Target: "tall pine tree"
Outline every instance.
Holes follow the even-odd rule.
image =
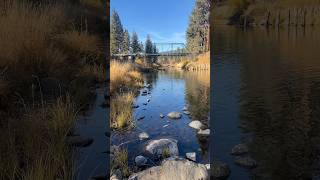
[[[129,54],[130,52],[130,36],[128,31],[126,30],[125,29],[124,34],[123,39],[124,37],[123,44],[123,50],[122,50],[124,54]]]
[[[210,1],[206,0],[196,0],[196,4],[189,19],[189,24],[186,35],[187,41],[187,47],[189,51],[199,53],[203,52],[208,50],[209,42],[208,38],[209,36],[209,25],[210,5]]]
[[[140,46],[138,36],[136,32],[134,32],[132,33],[131,46],[130,44],[131,48],[132,53],[133,53],[135,54],[140,52]]]
[[[124,41],[123,32],[123,26],[122,26],[120,18],[118,14],[115,10],[113,10],[111,18],[111,23],[110,28],[111,26],[110,33],[110,50],[112,54],[117,54],[122,53],[123,49],[123,39]]]
[[[145,44],[145,53],[148,54],[153,54],[153,46],[150,35],[147,35],[147,38]],[[145,63],[150,63],[152,62],[152,58],[150,56],[148,57],[147,55],[146,60],[147,62]]]

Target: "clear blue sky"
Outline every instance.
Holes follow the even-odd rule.
[[[139,36],[139,40],[144,42],[146,38],[147,34],[150,34],[152,41],[157,43],[166,42],[185,42],[185,34],[187,27],[189,18],[196,0],[110,0],[110,14],[114,8],[118,13],[121,19],[123,26],[131,33],[135,30]]]

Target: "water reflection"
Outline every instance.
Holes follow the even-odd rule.
[[[258,162],[259,166],[241,179],[253,178],[264,179],[310,179],[318,173],[319,164],[318,160],[319,153],[320,103],[320,52],[318,48],[320,44],[320,32],[315,29],[301,29],[279,30],[253,29],[245,31],[229,27],[216,28],[215,41],[219,41],[214,47],[215,56],[229,57],[230,53],[237,60],[240,79],[232,82],[238,84],[240,94],[236,97],[239,110],[237,125],[242,133],[234,135],[240,136],[240,140],[228,143],[230,148],[241,141],[249,142],[250,153]],[[216,62],[215,68],[219,69],[221,65],[230,60],[217,58],[222,61]],[[229,154],[218,154],[223,159],[228,159]],[[220,52],[218,44],[228,48]],[[243,173],[244,169],[236,169],[234,173]],[[219,143],[214,147],[219,150]],[[223,71],[218,76],[224,76]],[[231,128],[225,126],[219,128]],[[224,141],[221,137],[218,141]],[[227,102],[223,105],[228,106]],[[214,119],[218,121],[222,119]]]

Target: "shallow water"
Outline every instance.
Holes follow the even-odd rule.
[[[94,102],[90,108],[85,113],[80,115],[75,127],[75,133],[85,137],[93,138],[94,140],[90,146],[86,147],[77,148],[76,150],[75,157],[76,161],[75,162],[75,173],[76,179],[81,180],[85,180],[90,179],[97,176],[107,176],[107,150],[108,140],[105,134],[107,127],[107,121],[108,113],[107,109],[101,106],[104,101],[104,88],[98,88],[96,91],[96,98]]]
[[[320,113],[320,29],[282,29],[278,30],[270,29],[247,29],[246,31],[232,27],[216,26],[213,35],[213,81],[213,112],[212,119],[215,132],[211,140],[214,145],[214,158],[227,163],[231,169],[231,174],[229,178],[238,180],[249,179],[310,179],[319,175]],[[234,165],[234,157],[229,154],[233,146],[242,142],[249,144],[250,154],[258,163],[258,167],[250,170]]]
[[[122,144],[121,147],[128,149],[129,157],[129,164],[133,165],[135,157],[139,155],[147,155],[144,151],[144,147],[148,140],[144,140],[140,141],[138,137],[139,133],[144,132],[148,133],[150,137],[149,139],[159,139],[165,137],[177,139],[180,156],[184,157],[186,152],[196,152],[197,156],[197,162],[207,163],[209,162],[208,151],[208,138],[201,138],[197,136],[197,131],[188,126],[192,119],[199,120],[208,127],[209,103],[209,87],[210,83],[209,78],[209,72],[193,72],[171,71],[163,71],[159,72],[144,74],[144,78],[145,84],[150,84],[150,88],[142,88],[147,90],[151,93],[146,96],[139,94],[134,103],[140,107],[133,110],[135,119],[145,115],[145,118],[141,120],[134,120],[135,128],[125,132],[119,132],[113,131],[111,136],[111,145],[117,145]],[[170,120],[166,115],[172,111],[177,111],[182,113],[182,117],[181,119],[175,120]],[[190,117],[183,113],[182,109],[188,105],[188,109],[191,113]],[[167,117],[160,118],[160,113],[161,113]],[[149,163],[152,167],[154,162],[150,161]],[[150,98],[150,102],[146,101]],[[147,105],[143,105],[143,103],[147,103]]]

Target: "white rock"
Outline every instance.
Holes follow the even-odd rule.
[[[183,107],[182,111],[187,111],[188,109],[185,105],[184,108]]]
[[[201,128],[198,132],[199,135],[205,136],[209,136],[210,134],[210,129],[201,130]]]
[[[180,114],[182,113],[177,112],[173,112],[175,111],[168,113],[168,115],[167,116],[172,119],[180,119],[182,115]]]
[[[129,177],[129,180],[201,180],[199,179],[205,180],[209,179],[209,175],[205,165],[201,164],[198,164],[191,161],[184,159],[171,158],[164,160],[161,165],[162,166],[156,166],[134,174]]]
[[[139,139],[141,140],[150,138],[149,137],[149,135],[145,132],[143,132],[139,134]]]
[[[169,126],[168,124],[167,124],[162,127],[165,128]]]
[[[143,166],[147,163],[147,159],[143,156],[139,155],[140,156],[135,157],[135,162],[138,167]]]
[[[165,116],[162,114],[160,114],[160,118],[164,118]]]
[[[196,153],[194,152],[188,152],[190,153],[186,153],[186,158],[193,161],[196,161]]]
[[[196,120],[191,122],[190,121],[189,126],[195,129],[199,129],[198,130],[202,128],[203,125],[200,121]]]
[[[192,114],[188,111],[183,111],[184,114],[188,115]]]
[[[207,170],[210,170],[210,164],[205,164]]]
[[[178,141],[174,139],[167,138],[163,138],[165,139],[152,140],[147,143],[145,150],[150,153],[157,156],[158,157],[162,156],[162,154],[165,149],[168,149],[169,151],[169,155],[172,156],[178,156],[179,154],[178,146],[177,145]]]

